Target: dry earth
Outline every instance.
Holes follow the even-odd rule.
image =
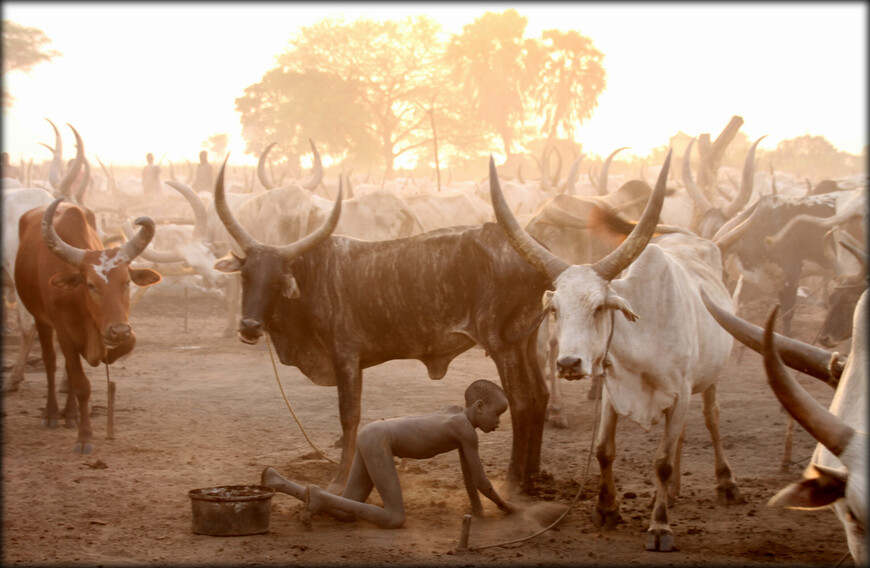
[[[523,513],[506,517],[484,498],[487,517],[472,521],[469,545],[482,549],[456,553],[463,515],[470,511],[455,453],[424,461],[410,461],[401,476],[409,519],[401,530],[384,530],[364,522],[346,523],[316,515],[309,531],[299,522],[300,501],[280,493],[272,497],[269,533],[249,536],[216,537],[193,534],[190,489],[258,483],[261,470],[269,464],[294,481],[327,485],[337,467],[315,454],[291,416],[277,385],[266,343],[247,346],[235,339],[220,339],[222,304],[217,296],[191,296],[186,305],[178,289],[162,285],[148,294],[131,314],[138,340],[134,353],[110,367],[111,378],[117,385],[115,439],[106,439],[107,384],[104,367],[89,369],[96,408],[94,453],[87,456],[73,454],[74,430],[43,428],[41,421],[46,389],[41,363],[32,365],[19,391],[3,396],[2,565],[237,565],[241,564],[358,565],[772,565],[836,565],[847,551],[844,534],[832,511],[795,511],[769,508],[765,503],[779,488],[798,478],[815,444],[800,427],[795,428],[794,463],[786,473],[779,471],[786,418],[768,387],[757,354],[735,350],[719,385],[724,445],[746,503],[728,508],[716,504],[712,449],[697,396],[693,401],[684,448],[681,497],[670,513],[678,550],[668,553],[646,552],[643,547],[653,491],[653,455],[661,433],[661,423],[648,433],[624,419],[617,431],[616,479],[622,502],[621,519],[615,530],[603,532],[592,526],[591,515],[599,474],[594,458],[587,472],[595,406],[586,397],[587,384],[564,382],[569,429],[546,429],[541,474],[534,495],[515,499],[526,508]],[[418,361],[393,361],[365,371],[362,423],[385,417],[423,413],[461,402],[464,388],[477,377],[498,380],[495,367],[480,349],[473,349],[454,361],[443,381],[431,381]],[[336,389],[314,385],[294,368],[279,366],[280,379],[290,402],[315,445],[337,460],[338,426]],[[498,431],[480,437],[483,462],[496,487],[503,490],[511,438],[510,420],[506,415]],[[553,529],[515,546],[488,546],[538,532],[558,508],[551,503],[570,504],[585,478],[584,491],[564,520]],[[802,304],[794,323],[796,337],[811,342],[821,322],[821,308]],[[833,393],[828,386],[803,376],[799,380],[827,406]],[[6,333],[3,348],[5,368],[18,350],[15,333]],[[763,321],[766,303],[751,304],[748,319]]]

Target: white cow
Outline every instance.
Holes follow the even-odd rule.
[[[655,458],[656,496],[645,548],[663,551],[674,549],[673,534],[668,522],[668,508],[678,495],[681,475],[678,465],[691,393],[703,393],[705,421],[713,442],[718,501],[728,504],[742,501],[720,441],[716,381],[729,356],[733,340],[704,309],[697,288],[702,283],[723,304],[730,298],[721,278],[722,266],[717,246],[682,229],[660,236],[650,243],[663,202],[670,157],[668,153],[650,202],[630,236],[615,250],[594,264],[572,265],[546,250],[522,230],[504,202],[491,161],[491,192],[497,218],[515,249],[552,282],[554,289],[544,295],[556,317],[559,346],[557,366],[562,377],[572,380],[604,376],[603,407],[596,452],[603,477],[593,519],[596,525],[612,528],[618,519],[619,504],[613,477],[617,416],[627,416],[646,430],[665,417],[664,434]]]

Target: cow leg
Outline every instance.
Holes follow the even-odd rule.
[[[684,421],[680,436],[678,437],[674,458],[673,474],[669,485],[668,502],[669,509],[674,506],[680,493],[681,481],[681,456],[686,430],[686,422]]]
[[[593,522],[595,526],[609,530],[615,528],[619,518],[619,502],[616,496],[616,490],[613,475],[613,463],[615,459],[615,433],[618,420],[618,416],[609,399],[609,395],[605,388],[602,394],[602,414],[600,420],[598,436],[596,443],[596,457],[599,464],[601,475],[599,492],[597,502],[593,514]]]
[[[56,353],[54,347],[54,331],[51,326],[36,322],[36,328],[39,338],[41,347],[43,364],[46,372],[47,382],[47,398],[44,421],[44,425],[49,428],[57,428],[60,415],[57,399],[55,384],[56,360]]]
[[[91,389],[89,380],[85,373],[79,356],[74,346],[63,344],[61,346],[64,353],[69,380],[70,403],[77,402],[78,414],[78,434],[74,449],[75,453],[88,454],[93,453],[92,432],[90,417],[89,399]]]
[[[495,363],[505,392],[508,398],[512,427],[512,449],[507,478],[509,492],[531,491],[533,479],[540,472],[540,456],[545,418],[549,394],[535,357],[536,337],[531,337],[516,345],[489,351]]]
[[[556,361],[558,353],[558,338],[551,332],[550,328],[552,315],[548,315],[544,320],[538,330],[538,344],[539,356],[542,352],[545,360],[541,370],[546,369],[545,381],[550,387],[550,393],[546,413],[547,423],[556,428],[568,428],[567,420],[562,410],[562,402],[561,383],[556,370]]]
[[[800,274],[800,265],[798,265],[797,271],[791,270],[787,267],[786,270],[784,286],[779,290],[779,300],[782,307],[780,314],[780,322],[782,327],[780,333],[786,336],[790,336],[790,329],[792,318],[793,320],[797,299],[797,291]]]
[[[716,489],[718,502],[724,505],[743,503],[745,500],[734,481],[732,472],[722,446],[719,429],[719,407],[716,395],[718,386],[714,383],[703,392],[703,409],[705,420],[705,424],[711,436],[715,458],[715,471],[717,479]]]
[[[664,432],[655,457],[654,466],[656,477],[656,493],[652,516],[645,546],[646,550],[667,552],[674,549],[674,536],[669,524],[668,515],[670,488],[674,475],[675,456],[678,445],[678,441],[683,432],[689,404],[690,396],[678,396],[674,406],[665,412],[665,425]]]
[[[328,486],[327,491],[341,496],[347,481],[356,447],[356,440],[361,414],[362,375],[358,361],[355,357],[353,360],[347,360],[335,363],[335,369],[337,384],[339,413],[342,432],[342,447],[338,473]]]
[[[9,382],[4,385],[4,392],[14,392],[18,390],[20,384],[24,378],[24,372],[28,356],[34,340],[36,336],[36,329],[35,322],[31,321],[25,326],[21,324],[21,339],[18,354],[9,377]],[[23,317],[18,320],[23,324]]]

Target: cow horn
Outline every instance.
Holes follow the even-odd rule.
[[[564,193],[568,195],[573,195],[575,192],[575,187],[578,175],[579,167],[584,157],[582,154],[574,160],[569,170],[565,185]]]
[[[266,190],[274,189],[275,185],[268,177],[265,170],[265,163],[266,157],[269,152],[278,142],[271,142],[261,153],[258,161],[257,170],[258,178]]]
[[[498,173],[495,168],[495,161],[490,154],[489,161],[489,191],[495,217],[511,244],[521,256],[552,282],[571,265],[552,253],[542,246],[526,232],[522,229],[505,201],[498,179]]]
[[[553,146],[553,150],[556,154],[557,162],[556,170],[551,179],[551,187],[556,187],[560,178],[561,170],[563,163],[563,159],[560,151],[559,151],[557,146]]]
[[[810,344],[776,334],[777,348],[787,366],[824,382],[835,388],[845,366],[846,358]],[[719,325],[742,344],[761,354],[764,330],[717,305],[709,296],[702,285],[699,290],[701,298],[707,309]]]
[[[57,234],[54,228],[53,221],[55,213],[60,203],[66,200],[66,197],[60,196],[51,203],[44,212],[41,224],[43,239],[47,247],[59,258],[72,265],[77,267],[82,264],[86,250],[75,247],[63,241]]]
[[[691,151],[696,138],[694,136],[690,141],[685,151],[682,164],[682,176],[684,185],[686,186],[687,192],[699,210],[699,216],[703,216],[708,211],[714,208],[703,193],[699,191],[692,177],[690,165],[690,161]]]
[[[596,262],[592,267],[604,280],[609,281],[615,278],[619,273],[630,265],[643,251],[655,232],[665,195],[666,185],[672,150],[669,150],[658,177],[655,188],[636,226],[621,245],[605,257]]]
[[[138,255],[149,262],[160,263],[170,263],[181,262],[185,259],[181,254],[176,251],[158,251],[147,247]],[[129,220],[125,220],[121,227],[121,229],[128,241],[135,238],[132,225]]]
[[[173,180],[165,181],[165,183],[180,193],[186,199],[193,209],[195,220],[193,234],[193,238],[198,239],[204,239],[206,235],[207,219],[207,213],[205,207],[200,198],[189,186]]]
[[[58,190],[61,182],[62,172],[63,167],[62,162],[62,139],[58,129],[54,123],[49,118],[44,119],[49,122],[53,129],[55,134],[55,148],[42,144],[52,152],[53,156],[49,169],[48,180],[51,186],[54,190]]]
[[[133,223],[142,227],[137,234],[120,247],[119,255],[125,255],[127,262],[131,261],[141,254],[146,248],[153,238],[155,233],[156,227],[154,220],[146,216],[140,216]]]
[[[312,175],[310,179],[302,184],[302,187],[310,191],[314,191],[321,182],[324,175],[321,157],[312,139],[308,138],[314,155],[314,162]]]
[[[780,402],[794,419],[809,433],[836,456],[840,456],[847,446],[855,433],[854,429],[826,409],[801,386],[788,372],[781,359],[774,343],[774,325],[779,306],[775,306],[768,317],[763,340],[764,363],[769,385]]]
[[[598,195],[604,195],[608,193],[607,188],[607,183],[608,171],[612,160],[617,153],[630,147],[622,147],[613,151],[604,161],[598,180]]]
[[[84,162],[84,175],[81,183],[77,189],[75,196],[75,200],[78,204],[85,205],[84,198],[86,191],[91,179],[91,169],[89,161],[85,157]]]
[[[756,148],[760,141],[768,135],[765,135],[758,138],[750,148],[745,159],[742,176],[740,190],[735,198],[723,210],[724,218],[730,218],[744,207],[751,197],[754,183],[755,159],[755,154]]]
[[[722,253],[726,252],[734,243],[742,237],[751,225],[751,222],[760,209],[759,205],[760,201],[755,204],[724,224],[714,235],[712,240],[720,249]]]
[[[229,155],[228,153],[218,173],[214,195],[214,200],[215,208],[222,222],[231,236],[245,252],[260,245],[238,222],[233,216],[226,202],[224,187],[224,172]],[[261,160],[265,153],[261,155]]]
[[[74,127],[67,123],[72,130],[76,139],[76,156],[72,166],[66,174],[58,187],[58,193],[65,196],[72,197],[72,185],[82,168],[84,161],[84,149],[83,142],[79,134]]]
[[[295,242],[281,247],[276,247],[277,252],[285,259],[297,258],[318,245],[328,238],[332,233],[337,225],[340,217],[343,189],[342,176],[339,176],[339,185],[338,194],[332,210],[329,216],[326,220],[320,227],[310,234]]]
[[[527,261],[552,282],[571,265],[553,254],[541,245],[522,229],[510,210],[505,200],[501,189],[493,157],[490,155],[490,189],[491,199],[496,219],[504,231],[509,242]]]

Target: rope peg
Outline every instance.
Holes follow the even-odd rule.
[[[456,552],[464,552],[468,551],[468,543],[469,539],[472,516],[469,514],[464,514],[462,521],[461,533],[459,543],[456,549]]]

